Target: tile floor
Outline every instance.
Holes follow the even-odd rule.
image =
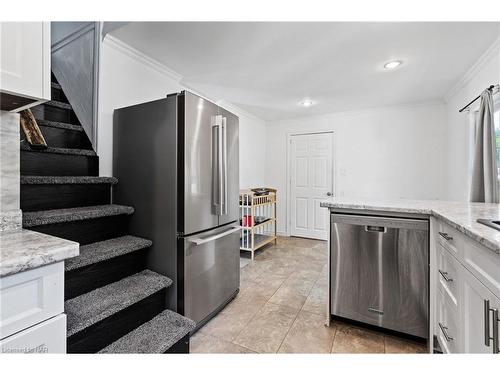
[[[280,237],[275,245],[270,245],[256,253],[254,262],[242,261],[240,292],[231,303],[191,338],[191,353],[426,353],[426,348],[421,344],[362,328],[338,322],[331,323],[329,327],[325,326],[327,295],[327,253],[326,242],[297,238]],[[241,256],[248,257],[248,253]]]

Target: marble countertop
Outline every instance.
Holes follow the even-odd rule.
[[[0,277],[3,277],[61,261],[79,255],[79,243],[29,230],[23,229],[0,232]]]
[[[483,218],[488,219],[500,219],[500,204],[438,201],[398,200],[379,200],[344,198],[332,198],[321,202],[321,206],[333,209],[343,209],[366,210],[403,213],[422,214],[436,217],[444,221],[469,237],[483,245],[500,256],[500,232],[483,224],[477,223],[477,219]]]

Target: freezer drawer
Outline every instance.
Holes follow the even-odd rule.
[[[423,220],[331,214],[331,314],[424,338],[428,337],[428,221]]]
[[[233,225],[206,232],[183,239],[183,255],[184,263],[182,272],[184,281],[183,300],[180,307],[181,313],[193,320],[198,324],[220,308],[232,298],[239,289],[239,229]]]

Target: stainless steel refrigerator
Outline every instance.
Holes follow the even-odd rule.
[[[238,117],[213,103],[185,90],[162,99],[116,110],[114,114],[113,158],[113,174],[120,180],[114,189],[113,198],[114,203],[131,205],[136,209],[130,220],[130,232],[151,239],[153,244],[148,254],[148,267],[169,277],[174,281],[168,297],[168,306],[194,320],[199,328],[237,295],[239,288],[239,231],[238,210],[239,188],[239,122]]]

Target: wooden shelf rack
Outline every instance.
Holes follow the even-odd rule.
[[[277,235],[277,224],[276,211],[277,193],[276,189],[266,188],[269,194],[263,195],[259,195],[250,190],[240,190],[240,223],[241,227],[240,244],[240,250],[251,252],[251,259],[254,260],[254,252],[258,249],[273,241],[276,243]]]

